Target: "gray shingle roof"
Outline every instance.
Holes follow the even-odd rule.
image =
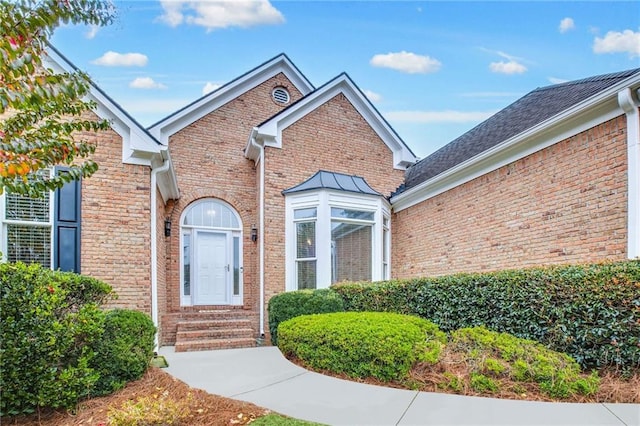
[[[472,129],[406,170],[404,184],[399,188],[396,195],[444,172],[461,163],[537,125],[571,107],[595,95],[613,85],[639,72],[640,68],[592,77],[536,89],[513,103]]]
[[[381,194],[376,191],[361,177],[331,172],[320,170],[303,182],[286,190],[282,191],[283,195],[310,190],[325,189],[329,189],[345,191],[363,194],[380,196]]]

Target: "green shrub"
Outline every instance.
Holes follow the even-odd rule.
[[[91,363],[92,367],[99,373],[100,377],[94,386],[91,393],[95,396],[105,395],[122,388],[127,382],[139,379],[147,369],[154,354],[154,338],[156,330],[154,324],[147,314],[137,311],[117,309],[106,312],[103,336],[94,347],[96,354]]]
[[[104,314],[99,310],[99,303],[111,294],[111,288],[100,281],[70,273],[47,270],[38,265],[27,266],[21,263],[2,263],[0,268],[0,387],[2,394],[0,401],[0,416],[32,413],[39,407],[72,408],[80,398],[86,396],[89,390],[98,379],[98,375],[89,365],[93,355],[91,345],[101,338]]]
[[[460,274],[447,276],[375,283],[352,283],[335,285],[331,287],[343,297],[346,311],[387,311],[417,315],[432,321],[445,331],[452,331],[461,328],[483,325],[491,329],[538,341],[555,350],[569,354],[584,368],[611,366],[628,370],[640,367],[640,260],[587,265],[555,266],[477,274]]]
[[[518,338],[507,333],[500,333],[488,330],[483,327],[461,329],[453,332],[447,349],[462,354],[466,362],[472,366],[471,387],[478,392],[497,392],[498,384],[488,376],[498,377],[505,376],[517,381],[538,383],[542,391],[553,397],[564,398],[574,394],[590,395],[597,391],[599,382],[597,375],[586,376],[580,375],[580,366],[566,354],[553,351],[534,341]]]
[[[274,296],[269,300],[268,307],[268,318],[272,344],[277,346],[277,338],[278,326],[281,322],[302,315],[337,312],[344,311],[343,302],[340,296],[330,289],[319,289],[315,290],[301,290],[282,293]]]
[[[279,340],[278,345],[283,354],[297,358],[312,368],[346,374],[352,377],[373,377],[384,381],[404,379],[414,363],[418,361],[437,362],[447,336],[435,324],[417,317],[390,313],[368,312],[343,312],[300,316],[281,323],[278,330]]]
[[[499,389],[499,384],[493,379],[482,374],[476,373],[471,373],[470,382],[471,388],[477,392],[496,393]]]

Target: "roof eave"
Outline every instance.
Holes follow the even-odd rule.
[[[315,89],[309,81],[290,60],[285,54],[280,54],[210,93],[205,95],[170,115],[150,126],[148,130],[164,144],[168,144],[169,137],[176,132],[227,103],[266,80],[282,72],[304,96]]]
[[[612,118],[623,113],[617,102],[618,93],[626,88],[637,90],[640,85],[640,74],[636,74],[624,80],[543,122],[459,164],[448,170],[394,196],[390,200],[394,211],[400,211],[419,203],[514,161],[561,140],[578,127],[577,120],[584,121]],[[542,136],[552,133],[553,129],[557,135],[555,138]],[[536,146],[528,147],[527,142]]]
[[[343,93],[351,103],[393,153],[394,168],[404,170],[418,160],[409,148],[350,78],[345,72],[303,98],[295,104],[272,117],[257,127],[257,134],[262,135],[266,141],[267,146],[281,147],[281,136],[283,130],[338,94]]]

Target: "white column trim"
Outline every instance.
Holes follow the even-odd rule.
[[[627,258],[632,259],[640,257],[640,113],[638,109],[639,103],[630,88],[625,88],[618,93],[618,103],[625,113],[627,122],[627,172],[628,178],[627,195],[628,203],[627,238],[628,242],[627,247]],[[636,96],[638,96],[640,90],[636,90]]]

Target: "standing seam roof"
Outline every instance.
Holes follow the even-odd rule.
[[[297,185],[282,191],[283,195],[305,191],[321,189],[331,189],[370,195],[382,196],[381,194],[374,190],[362,177],[320,170],[303,182]]]

